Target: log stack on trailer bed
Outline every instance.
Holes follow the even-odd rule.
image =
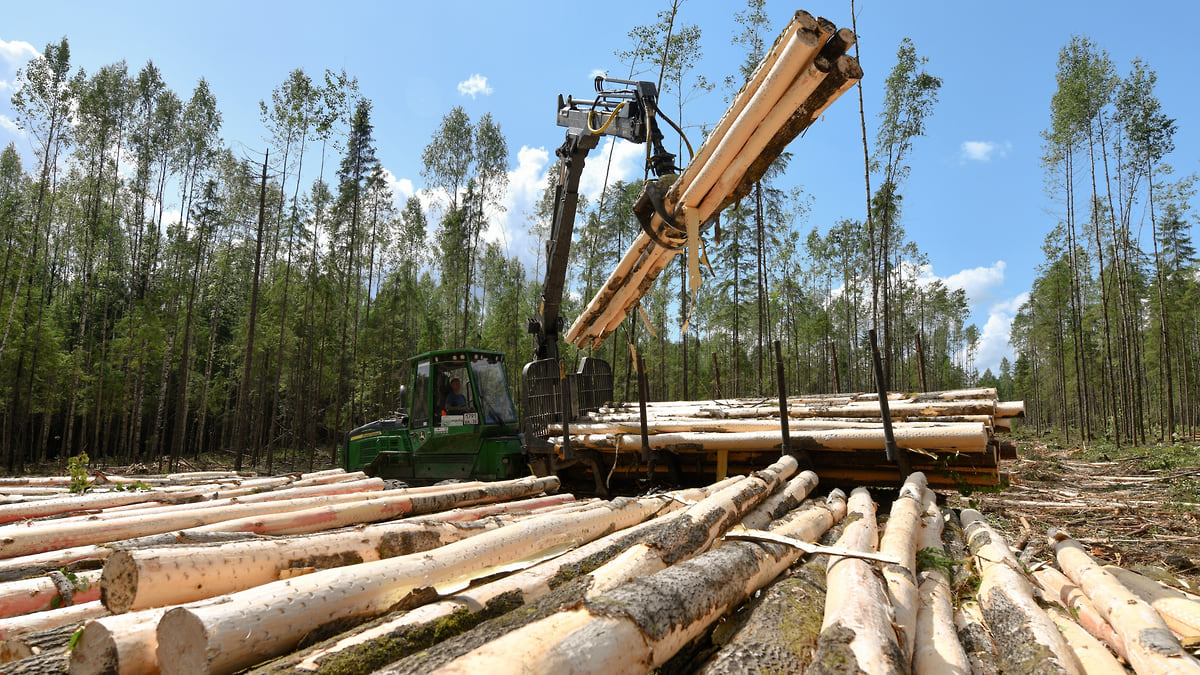
[[[694,480],[715,480],[762,466],[783,452],[784,437],[778,399],[745,398],[707,401],[647,403],[647,453],[643,451],[640,413],[638,404],[613,404],[569,425],[571,447],[594,449],[614,471],[645,471],[653,457],[657,471],[679,470]],[[999,402],[995,388],[981,388],[914,394],[890,393],[888,404],[896,445],[905,452],[911,468],[926,473],[932,486],[945,488],[997,486],[1004,481],[998,461],[1011,456],[1012,444],[1002,442],[997,435],[1010,429],[1012,419],[1024,415],[1023,402]],[[792,452],[806,456],[824,484],[848,487],[860,485],[898,485],[904,478],[886,457],[884,428],[878,394],[841,394],[837,395],[788,397],[787,437]],[[551,429],[561,435],[551,438],[561,453],[565,442],[560,425]]]

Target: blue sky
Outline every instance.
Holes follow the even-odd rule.
[[[654,22],[662,3],[616,0],[596,5],[556,2],[355,2],[335,8],[327,2],[83,2],[59,0],[51,4],[8,2],[0,17],[0,146],[13,140],[28,157],[30,144],[13,125],[9,97],[17,68],[49,42],[68,36],[74,65],[91,71],[123,59],[134,73],[151,58],[172,88],[185,100],[200,77],[207,78],[224,116],[222,135],[229,146],[249,157],[266,147],[257,105],[297,67],[313,75],[344,68],[372,101],[378,155],[402,197],[422,189],[419,155],[447,111],[461,104],[473,120],[490,111],[509,142],[511,172],[508,208],[490,233],[528,261],[536,245],[526,234],[529,203],[540,193],[545,166],[564,137],[553,118],[557,93],[589,97],[594,72],[629,75],[614,52],[630,48],[629,29]],[[868,133],[872,140],[886,77],[902,37],[911,37],[931,73],[944,79],[938,103],[910,159],[911,176],[904,188],[903,226],[929,259],[928,273],[968,290],[973,320],[985,334],[976,365],[995,369],[1007,346],[1008,324],[1035,276],[1044,236],[1057,223],[1059,206],[1044,193],[1040,132],[1047,127],[1058,51],[1075,33],[1089,36],[1108,53],[1122,75],[1136,56],[1158,73],[1158,94],[1167,115],[1177,119],[1176,151],[1167,160],[1181,174],[1200,170],[1200,135],[1187,111],[1196,109],[1196,68],[1200,55],[1194,33],[1200,14],[1197,3],[1154,0],[1137,4],[1083,0],[916,2],[857,0],[856,5]],[[851,91],[789,149],[796,155],[783,185],[800,185],[814,200],[804,230],[863,215],[864,187],[857,96]],[[680,19],[704,30],[704,58],[698,70],[717,82],[734,71],[743,57],[730,40],[742,2],[684,1]],[[849,27],[850,1],[767,2],[775,32],[798,7]],[[685,104],[684,124],[713,124],[726,107],[729,91],[719,89]],[[637,145],[618,148],[612,178],[640,176]],[[583,188],[595,191],[603,178],[601,154],[593,151]]]

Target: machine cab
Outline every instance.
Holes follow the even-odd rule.
[[[524,473],[526,467],[517,430],[517,415],[509,392],[502,353],[470,349],[458,349],[423,353],[411,358],[412,387],[401,396],[409,406],[393,420],[379,420],[350,431],[346,441],[346,469],[351,470],[361,468],[370,474],[420,483],[452,479],[503,479]]]
[[[412,429],[430,428],[446,433],[453,428],[484,426],[515,426],[517,421],[515,409],[510,396],[501,353],[476,350],[455,350],[426,353],[413,358],[413,386],[409,418]]]

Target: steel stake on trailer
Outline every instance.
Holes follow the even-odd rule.
[[[872,356],[879,399],[880,411],[884,431],[886,456],[888,461],[897,464],[904,480],[910,472],[910,467],[907,455],[897,447],[895,440],[888,401],[886,384],[875,329],[870,329],[868,333],[872,351]]]
[[[775,340],[773,344],[775,357],[779,404],[782,455],[794,454],[801,465],[800,469],[812,469],[812,462],[805,448],[793,452],[790,441],[789,422],[789,409],[787,399],[787,388],[785,378],[785,371],[781,354],[781,344],[779,340]]]
[[[650,460],[650,450],[648,436],[647,402],[648,396],[648,385],[644,358],[639,354],[636,361],[636,365],[638,377],[639,408],[640,420],[640,431],[642,459],[649,464]]]

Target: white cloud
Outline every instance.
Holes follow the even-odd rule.
[[[3,58],[9,65],[14,70],[22,66],[31,59],[39,54],[38,50],[34,48],[31,44],[23,41],[16,41],[6,42],[0,38],[0,58]]]
[[[916,274],[918,283],[929,284],[939,280],[951,289],[962,289],[966,293],[969,305],[974,308],[993,301],[995,298],[994,289],[1003,284],[1005,278],[1006,262],[1001,260],[988,267],[979,267],[962,270],[947,277],[940,277],[935,274],[931,265],[924,265],[918,269],[913,267],[905,271],[908,275]]]
[[[960,288],[965,291],[971,304],[978,305],[988,301],[994,297],[993,290],[1004,282],[1006,266],[1005,261],[1001,260],[988,267],[978,267],[957,272],[944,280],[947,286],[951,288]]]
[[[1005,357],[1011,362],[1016,359],[1010,343],[1011,325],[1016,312],[1028,299],[1028,292],[1024,292],[1015,297],[995,302],[989,309],[988,316],[981,333],[976,360],[976,366],[980,373],[990,369],[994,375],[999,375],[999,363]]]
[[[385,181],[392,191],[395,197],[395,201],[398,208],[403,208],[405,201],[414,194],[414,187],[412,181],[406,178],[402,179],[397,179],[395,175],[385,168],[383,171]]]
[[[1005,157],[1012,146],[1011,142],[1000,143],[992,141],[966,141],[961,144],[961,156],[964,161],[972,161],[989,162],[994,157]]]
[[[607,185],[611,185],[618,181],[629,181],[639,179],[644,175],[645,153],[645,146],[609,137],[596,149],[589,154],[580,183],[580,191],[590,200],[596,200],[604,188],[607,174]],[[609,153],[612,152],[612,161],[610,167],[609,160]]]
[[[508,188],[503,202],[504,210],[489,213],[489,228],[484,234],[485,240],[499,242],[505,247],[510,255],[516,255],[529,270],[533,270],[538,243],[530,240],[526,219],[547,187],[546,168],[549,162],[549,153],[543,148],[522,146],[517,155],[517,166],[508,173]]]
[[[19,136],[22,132],[14,121],[4,115],[0,115],[0,128],[1,128],[9,132],[15,136]]]
[[[466,80],[458,83],[457,88],[460,94],[474,98],[479,94],[488,95],[492,93],[493,89],[488,86],[486,77],[477,73],[472,75]]]

